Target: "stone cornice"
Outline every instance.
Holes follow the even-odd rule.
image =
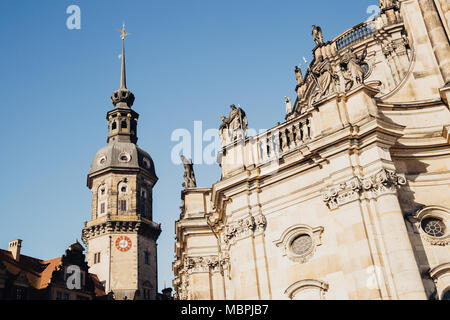
[[[354,177],[342,183],[328,187],[326,191],[323,194],[323,200],[330,210],[334,210],[345,204],[358,200],[365,192],[369,192],[376,197],[388,193],[396,193],[397,188],[406,184],[406,178],[402,175],[390,170],[383,169],[374,175],[367,178]]]
[[[149,237],[152,239],[157,240],[161,232],[160,224],[154,223],[146,219],[138,217],[135,219],[127,219],[123,217],[115,217],[111,220],[112,216],[105,219],[98,219],[95,224],[91,223],[86,223],[85,227],[82,231],[82,239],[84,243],[93,238],[108,234],[123,233],[135,233]]]

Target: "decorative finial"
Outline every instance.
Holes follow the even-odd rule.
[[[123,26],[121,30],[116,30],[121,33],[121,38],[124,42],[126,40],[126,36],[130,35],[126,32],[125,27],[125,23],[123,23]]]

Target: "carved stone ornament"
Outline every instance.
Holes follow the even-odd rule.
[[[299,263],[306,263],[313,255],[317,246],[321,246],[322,242],[321,236],[324,230],[323,227],[312,228],[309,226],[300,224],[292,226],[283,232],[279,239],[275,240],[274,243],[277,247],[282,248],[283,256],[288,258],[292,261]]]
[[[223,239],[226,244],[234,244],[238,240],[254,234],[262,233],[265,230],[267,223],[266,219],[264,215],[260,214],[261,215],[248,217],[231,223],[227,225],[225,230],[224,239]]]
[[[362,189],[362,186],[359,177],[354,177],[349,180],[345,182],[329,188],[323,194],[323,200],[331,210],[336,209],[340,206],[353,201],[359,199],[360,194]]]
[[[212,255],[208,256],[185,257],[183,265],[183,270],[186,274],[201,273],[212,273],[220,271],[220,266],[225,267],[229,262],[229,257],[226,255],[222,255],[220,259],[218,255]]]
[[[446,246],[450,244],[450,232],[449,228],[450,224],[450,209],[444,207],[438,206],[427,206],[414,214],[408,217],[408,219],[411,223],[415,225],[422,239],[431,245],[440,246]],[[424,228],[424,222],[431,219],[435,220],[441,223],[442,227],[442,234],[437,235],[433,235],[428,232]]]
[[[361,195],[364,191],[368,192],[372,192],[377,196],[385,193],[396,192],[397,188],[406,184],[406,178],[402,175],[386,169],[382,169],[377,173],[370,177],[362,179],[358,177],[353,177],[347,181],[334,186],[328,187],[322,196],[323,200],[329,208],[331,210],[336,209],[343,205],[359,199]]]

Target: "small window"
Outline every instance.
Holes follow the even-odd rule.
[[[69,300],[69,294],[68,293],[64,293],[63,298],[63,300]]]
[[[56,291],[56,300],[62,300],[62,293],[58,291],[57,293]]]
[[[120,210],[122,211],[126,211],[127,209],[127,207],[126,200],[120,200]]]
[[[117,124],[118,123],[114,122],[113,121],[112,128],[113,131],[117,129]]]
[[[128,187],[125,186],[121,187],[121,191],[122,193],[126,193],[127,192],[127,188]]]
[[[148,252],[144,252],[144,254],[145,264],[147,265],[151,264],[149,262],[149,253]]]
[[[125,120],[121,122],[121,128],[123,129],[127,129],[127,124],[126,120]]]
[[[105,213],[106,207],[105,203],[101,203],[100,209],[100,213],[103,214]]]
[[[97,264],[101,262],[101,253],[99,252],[97,253],[95,253],[94,256],[94,264]]]
[[[16,290],[16,300],[26,300],[26,289],[21,287],[17,287]]]

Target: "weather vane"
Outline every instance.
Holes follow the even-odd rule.
[[[131,35],[125,31],[125,23],[123,23],[123,26],[121,30],[116,30],[121,33],[121,38],[124,42],[126,38],[126,36]]]

